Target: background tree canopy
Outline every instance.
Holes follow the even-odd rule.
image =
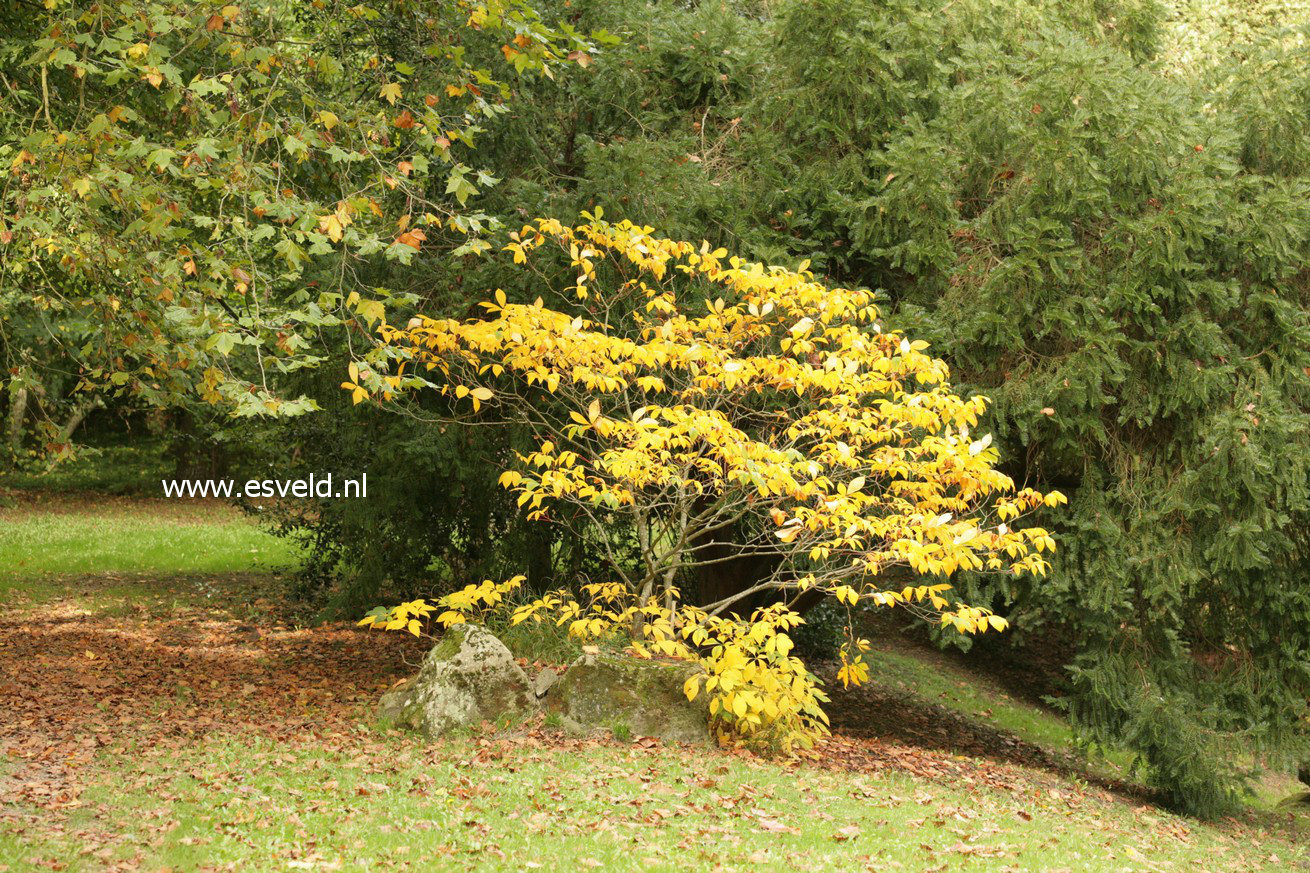
[[[282,522],[315,543],[319,578],[343,604],[369,598],[385,581],[414,589],[450,587],[472,574],[527,571],[536,589],[599,561],[586,542],[522,525],[493,472],[524,437],[508,427],[442,431],[418,420],[443,402],[428,396],[399,416],[340,392],[347,359],[380,363],[371,326],[403,323],[414,313],[467,318],[491,288],[527,303],[553,285],[482,255],[505,242],[495,227],[593,209],[780,265],[808,260],[833,282],[877,290],[889,325],[930,341],[960,390],[985,393],[1003,469],[1022,485],[1064,491],[1071,505],[1040,518],[1061,543],[1048,579],[956,578],[963,596],[1011,616],[1015,645],[1055,636],[1070,650],[1061,701],[1086,740],[1136,749],[1154,783],[1198,813],[1221,810],[1255,755],[1305,756],[1310,667],[1310,584],[1304,579],[1310,463],[1310,18],[1305,2],[827,0],[767,3],[564,0],[534,4],[224,4],[12,5],[1,15],[6,183],[0,205],[0,306],[9,415],[70,418],[80,395],[102,395],[113,410],[159,405],[269,415],[230,434],[280,471],[370,470],[370,501],[313,505]],[[57,426],[40,442],[67,443]]]

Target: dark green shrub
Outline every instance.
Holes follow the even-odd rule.
[[[829,599],[825,599],[804,613],[804,623],[793,629],[790,633],[797,654],[808,662],[814,660],[836,660],[842,645],[846,638],[849,617],[848,608]]]

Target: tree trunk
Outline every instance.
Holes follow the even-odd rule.
[[[528,589],[535,594],[542,594],[554,587],[553,570],[553,557],[552,553],[553,539],[546,525],[538,524],[529,528],[526,534],[528,539],[527,546],[526,564]]]
[[[687,592],[689,601],[699,605],[715,603],[751,588],[772,575],[778,569],[779,559],[776,555],[740,555],[733,557],[734,546],[729,544],[734,535],[733,529],[715,531],[713,536],[721,541],[711,545],[698,545],[694,539],[692,543],[698,560],[712,562],[697,568],[694,581],[695,592]],[[756,608],[778,599],[778,593],[764,591],[743,599],[729,607],[729,611],[747,615]]]
[[[736,548],[732,543],[739,540],[741,535],[739,524],[690,537],[688,546],[698,562],[707,562],[694,569],[688,582],[691,589],[683,592],[684,598],[689,603],[702,606],[723,601],[758,584],[777,570],[781,559],[775,555],[734,555]],[[728,611],[747,616],[756,608],[778,599],[778,592],[760,592],[728,606]],[[696,501],[692,511],[697,515],[703,514],[709,507],[709,498],[703,497]]]
[[[62,442],[69,442],[77,429],[94,409],[105,406],[101,397],[95,396],[88,399],[84,399],[76,404],[64,426],[61,431]]]
[[[28,388],[19,388],[11,394],[7,428],[7,444],[13,456],[17,457],[22,450],[23,428],[29,397]]]

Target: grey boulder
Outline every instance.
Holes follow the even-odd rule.
[[[707,695],[702,694],[694,701],[687,701],[683,685],[689,677],[700,671],[698,666],[686,662],[653,660],[610,654],[588,654],[575,661],[546,694],[546,710],[561,716],[570,730],[624,729],[633,735],[655,737],[664,741],[708,745],[710,741]]]
[[[482,626],[464,623],[451,627],[426,657],[418,675],[385,694],[380,703],[379,715],[434,740],[460,728],[475,728],[485,721],[494,721],[502,717],[523,718],[536,710],[532,684],[504,644]]]

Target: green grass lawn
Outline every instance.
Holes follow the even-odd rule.
[[[1080,751],[1069,723],[1053,710],[1014,697],[988,676],[968,669],[946,655],[894,640],[880,639],[869,655],[872,683],[894,690],[900,696],[942,706],[989,727],[1050,751],[1067,760],[1070,770],[1096,780],[1134,781],[1132,753],[1118,748],[1100,748],[1088,755]],[[1274,809],[1287,797],[1305,788],[1289,774],[1267,773],[1253,785],[1254,795],[1247,800],[1255,809]]]
[[[97,869],[107,861],[128,861],[145,869],[383,869],[710,870],[1003,869],[1007,870],[1288,869],[1310,860],[1310,851],[1282,834],[1205,826],[1166,813],[1023,777],[1007,787],[922,780],[897,772],[836,772],[732,757],[597,743],[511,739],[455,742],[428,749],[403,737],[364,733],[317,749],[305,744],[218,737],[180,747],[152,748],[107,762],[60,836],[0,837],[0,856],[32,863],[62,858],[70,870]],[[80,857],[70,834],[101,830],[116,835]]]
[[[943,705],[1012,733],[1032,743],[1050,748],[1060,748],[1073,745],[1073,736],[1067,722],[1049,710],[1014,698],[992,681],[978,676],[949,661],[946,657],[883,646],[868,654],[877,682],[889,685],[904,693],[913,694],[925,700]]]
[[[91,503],[76,499],[53,498],[44,500],[23,499],[0,512],[0,600],[18,594],[43,597],[64,590],[59,580],[88,577],[163,577],[282,571],[297,565],[297,547],[260,529],[254,522],[231,507],[218,502],[155,500],[115,500]]]

